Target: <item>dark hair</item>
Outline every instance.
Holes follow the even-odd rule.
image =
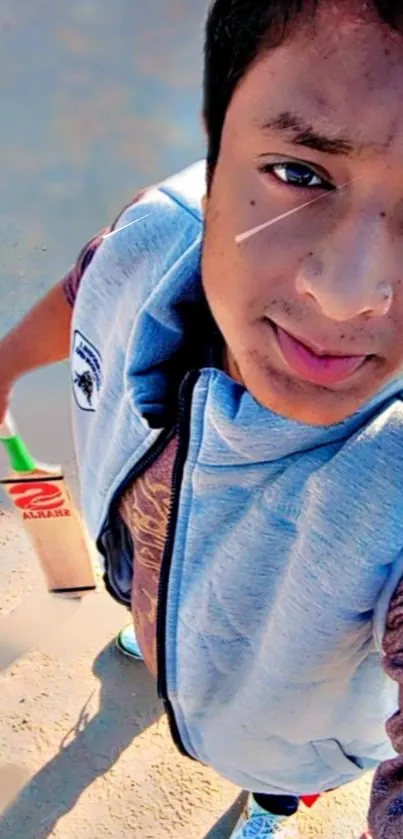
[[[208,165],[208,180],[210,184],[219,153],[223,126],[227,109],[237,86],[261,53],[279,45],[302,12],[314,12],[320,0],[212,0],[208,14],[205,37],[204,87],[203,113],[208,139],[207,161]],[[381,19],[395,29],[399,30],[403,29],[403,0],[371,0]]]

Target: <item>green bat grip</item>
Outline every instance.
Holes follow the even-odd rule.
[[[17,433],[13,419],[8,411],[0,427],[0,440],[3,444],[7,452],[12,469],[18,473],[27,473],[35,471],[38,466],[30,454],[21,436]]]

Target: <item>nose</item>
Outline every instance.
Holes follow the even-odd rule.
[[[296,279],[296,286],[298,294],[311,300],[327,318],[340,322],[348,321],[364,314],[374,317],[381,317],[389,312],[393,299],[392,262],[391,245],[387,232],[381,223],[362,218],[354,222],[350,221],[333,233],[319,249],[317,254],[309,253],[300,266]]]

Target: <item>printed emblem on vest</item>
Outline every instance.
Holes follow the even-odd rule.
[[[73,389],[75,400],[79,408],[85,411],[95,411],[97,407],[102,383],[102,360],[100,354],[94,345],[80,332],[77,329],[74,334],[72,357],[72,365]]]

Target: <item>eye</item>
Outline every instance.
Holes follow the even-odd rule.
[[[294,187],[306,189],[321,189],[332,190],[334,187],[327,181],[322,178],[311,168],[305,164],[289,161],[289,162],[270,164],[265,164],[262,170],[287,185]]]

